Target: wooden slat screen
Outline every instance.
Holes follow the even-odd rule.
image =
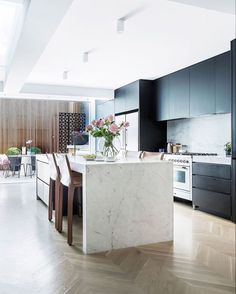
[[[15,146],[16,147],[21,147],[26,145],[25,142],[29,139],[33,140],[32,145],[41,148],[43,152],[57,152],[58,150],[59,133],[58,126],[58,118],[59,112],[65,112],[78,113],[83,112],[83,102],[72,102],[48,100],[37,100],[15,99],[0,99],[0,154],[5,153],[9,147]]]

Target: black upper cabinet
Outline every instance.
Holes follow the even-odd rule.
[[[206,114],[210,114],[215,113],[215,89],[214,66],[214,57],[205,61],[190,67],[190,117],[193,117]]]
[[[189,68],[187,68],[174,73],[169,75],[169,119],[188,118],[189,116]]]
[[[140,82],[138,81],[136,81],[132,83],[120,88],[115,90],[115,113],[120,113],[127,112],[139,109],[139,88]]]
[[[165,77],[159,79],[154,82],[154,91],[155,101],[156,119],[158,121],[164,121],[169,119],[170,118],[169,111],[169,76],[165,76]]]
[[[126,86],[125,91],[125,98],[126,96],[125,103],[125,110],[126,112],[134,110],[139,108],[139,85],[140,85],[139,81],[136,81]]]
[[[231,68],[230,51],[227,52],[215,57],[215,70],[216,102],[216,113],[227,113],[231,111]]]
[[[122,88],[116,89],[115,92],[115,101],[114,99],[115,107],[115,113],[120,113],[125,111],[125,99],[126,101],[125,93],[125,89],[123,86]]]

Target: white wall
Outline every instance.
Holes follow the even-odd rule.
[[[193,152],[205,152],[216,153],[220,155],[224,155],[224,143],[231,141],[231,114],[219,114],[217,115],[203,116],[196,118],[168,121],[167,126],[167,136],[168,142],[180,143],[188,146],[188,151]]]

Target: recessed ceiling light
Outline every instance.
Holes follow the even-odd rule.
[[[66,70],[64,71],[62,77],[63,75],[63,80],[69,79],[68,78],[68,70]]]
[[[118,19],[117,22],[117,28],[116,26],[117,33],[123,33],[124,31],[124,27],[125,21],[122,17],[121,19]]]
[[[83,62],[86,63],[88,62],[88,56],[89,52],[84,52],[83,55]]]

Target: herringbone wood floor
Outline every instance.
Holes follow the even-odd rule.
[[[0,186],[0,294],[26,294],[30,293],[57,294],[65,293],[74,294],[155,294],[169,293],[174,294],[192,294],[235,293],[235,227],[233,223],[198,211],[194,211],[188,206],[175,203],[175,239],[173,243],[156,244],[92,255],[83,255],[81,250],[82,230],[82,223],[77,219],[74,229],[77,233],[75,237],[75,245],[71,247],[67,246],[65,232],[61,235],[55,231],[53,223],[47,222],[47,209],[41,202],[35,200],[34,186],[30,184],[22,184],[16,185],[8,184]]]

